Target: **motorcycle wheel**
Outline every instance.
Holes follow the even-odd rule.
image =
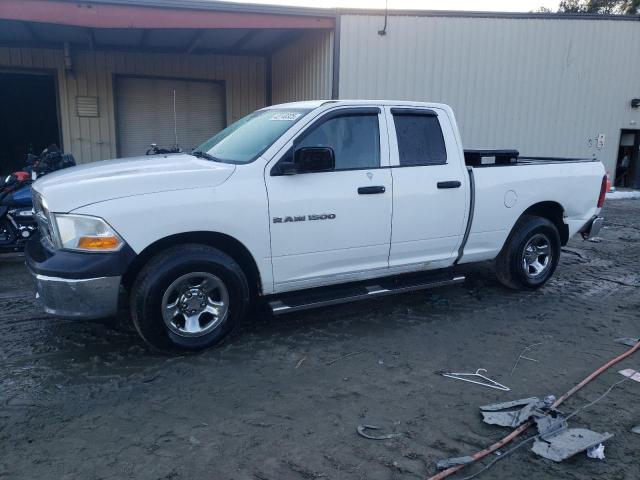
[[[13,226],[6,218],[2,218],[4,219],[0,219],[0,246],[7,246],[15,243],[17,239],[17,235]]]

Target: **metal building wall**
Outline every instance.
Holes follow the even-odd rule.
[[[0,68],[8,68],[27,73],[33,70],[49,70],[55,73],[58,85],[60,120],[64,150],[73,154],[79,163],[117,157],[114,90],[113,85],[114,76],[120,74],[191,79],[221,80],[225,81],[227,124],[232,122],[252,111],[265,106],[265,62],[263,57],[235,56],[188,55],[93,51],[73,51],[73,72],[65,71],[62,49],[7,48],[0,47]],[[99,117],[79,117],[76,113],[76,98],[78,96],[97,96],[99,101]]]
[[[330,99],[332,92],[333,60],[333,31],[320,31],[309,33],[286,46],[272,56],[272,104],[315,99]]]
[[[339,98],[405,99],[448,103],[454,107],[466,148],[516,147],[526,155],[598,156],[609,171],[614,172],[621,128],[640,128],[640,110],[630,108],[630,99],[640,97],[640,57],[636,48],[640,43],[640,21],[531,18],[476,18],[457,16],[389,16],[386,36],[377,35],[384,22],[383,16],[344,14],[340,20]],[[596,138],[600,132],[606,135],[604,148],[598,150]]]

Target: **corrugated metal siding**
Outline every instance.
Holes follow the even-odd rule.
[[[333,31],[321,31],[305,34],[305,36],[288,45],[272,56],[272,100],[274,104],[296,101],[331,98],[333,67]]]
[[[382,16],[346,15],[341,17],[339,86],[341,98],[402,99],[448,103],[455,111],[466,148],[517,147],[523,154],[536,155],[597,156],[613,174],[621,128],[640,128],[640,111],[630,109],[630,99],[640,97],[640,58],[632,46],[640,45],[640,22],[624,21],[390,16],[387,36],[377,35],[384,21]],[[603,150],[596,149],[596,138],[600,132],[607,136]]]
[[[46,69],[54,71],[57,76],[63,144],[65,151],[72,153],[80,163],[116,157],[115,107],[113,81],[116,74],[193,79],[220,80],[225,81],[227,122],[230,123],[265,105],[265,63],[263,57],[156,54],[94,51],[73,51],[73,73],[65,72],[62,51],[54,49],[10,48],[0,47],[0,68],[35,69]],[[98,96],[100,117],[77,117],[75,101],[78,96]]]

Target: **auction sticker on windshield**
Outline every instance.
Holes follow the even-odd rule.
[[[274,113],[270,118],[270,120],[275,121],[293,121],[299,118],[301,115],[300,113],[290,112],[277,112],[279,113]]]

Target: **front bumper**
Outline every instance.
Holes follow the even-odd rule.
[[[94,319],[107,317],[117,314],[122,277],[136,256],[132,249],[126,245],[119,251],[111,253],[88,253],[59,250],[53,251],[45,247],[40,240],[39,234],[35,234],[27,243],[25,253],[27,266],[35,282],[36,297],[47,313],[68,318]]]
[[[121,276],[102,277],[76,280],[53,277],[37,274],[32,271],[36,286],[36,297],[41,304],[45,312],[60,317],[72,318],[93,319],[108,317],[116,314],[118,309],[118,302],[121,280]]]
[[[604,218],[596,215],[589,220],[582,228],[580,231],[581,234],[584,239],[589,239],[597,237],[602,228],[604,222]]]

